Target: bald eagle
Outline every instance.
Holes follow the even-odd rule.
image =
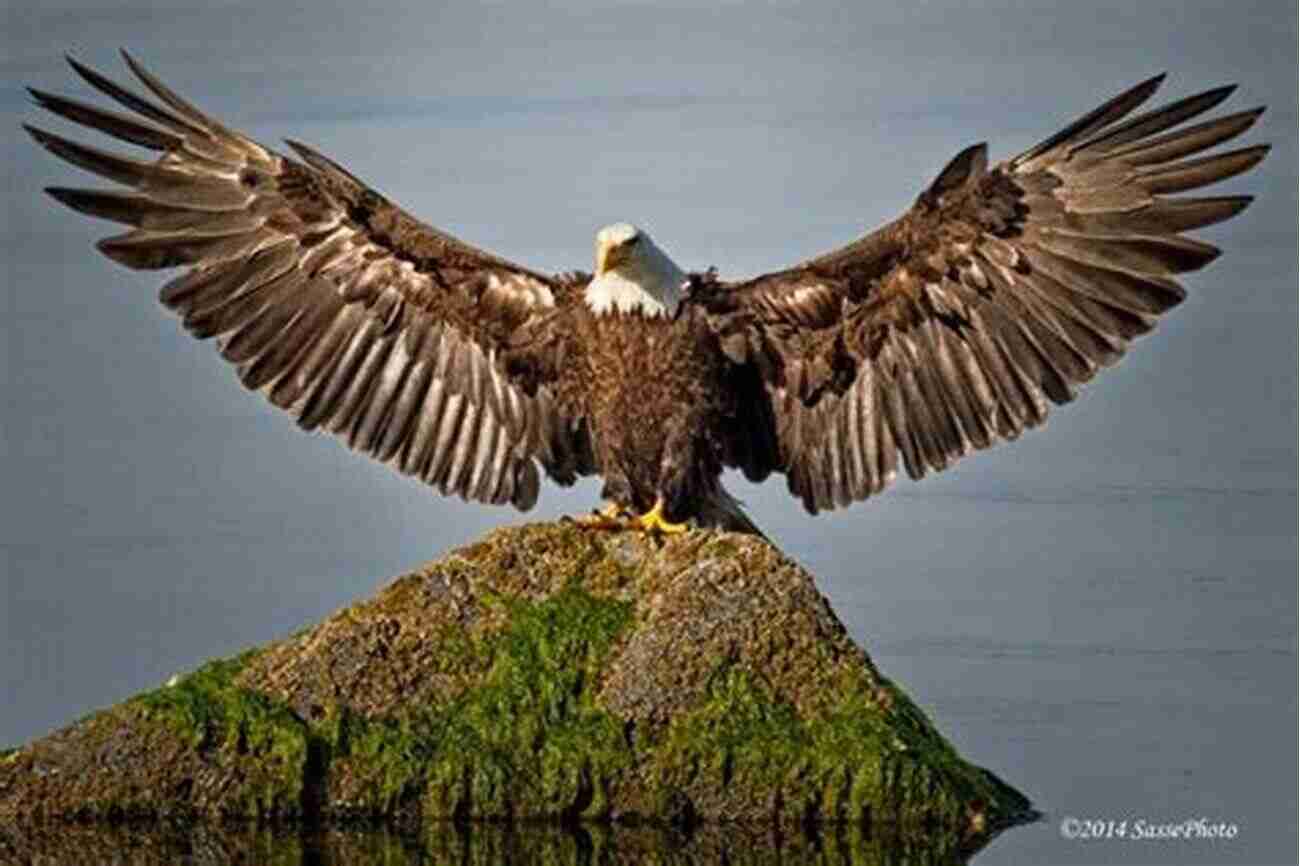
[[[537,501],[541,471],[561,485],[600,474],[608,508],[587,518],[590,525],[678,532],[688,523],[757,532],[718,479],[734,467],[756,482],[778,472],[811,514],[859,501],[886,489],[902,466],[914,480],[1046,421],[1049,404],[1062,404],[1185,296],[1173,275],[1203,267],[1220,251],[1182,233],[1230,218],[1251,202],[1248,196],[1170,197],[1249,170],[1268,146],[1199,155],[1251,127],[1263,108],[1185,125],[1227,98],[1233,87],[1216,88],[1131,117],[1162,83],[1161,75],[1127,90],[1023,153],[989,168],[985,143],[961,151],[899,218],[847,245],[781,271],[735,282],[683,271],[642,229],[620,222],[597,233],[594,273],[543,274],[464,243],[415,219],[335,162],[302,143],[287,141],[296,158],[258,144],[190,105],[124,52],[125,62],[151,96],[143,96],[69,58],[75,72],[131,115],[34,89],[35,102],[59,116],[161,154],[152,162],[108,152],[29,126],[32,137],[53,154],[125,187],[114,191],[51,187],[47,193],[75,210],[132,227],[97,244],[109,258],[135,269],[185,269],[161,289],[161,299],[198,339],[212,338],[241,381],[311,430],[322,429],[448,495],[528,509]]]

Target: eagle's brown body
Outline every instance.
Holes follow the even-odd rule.
[[[1163,77],[1134,86],[1025,152],[990,168],[984,144],[960,152],[900,218],[839,249],[778,272],[735,283],[695,274],[679,293],[680,272],[652,242],[638,247],[635,226],[612,226],[598,234],[597,274],[544,275],[465,244],[416,220],[334,162],[294,141],[296,159],[264,147],[197,110],[127,57],[151,100],[73,61],[77,73],[133,115],[34,90],[37,102],[59,116],[162,154],[150,162],[108,152],[29,127],[39,145],[126,188],[113,190],[51,188],[52,196],[75,209],[131,227],[98,245],[107,256],[134,269],[186,268],[160,295],[198,338],[214,338],[244,385],[292,414],[303,428],[324,430],[442,491],[478,501],[532,507],[542,471],[562,485],[582,475],[603,475],[606,495],[624,508],[753,531],[717,480],[725,467],[738,468],[754,481],[779,472],[810,512],[844,506],[885,490],[902,466],[914,479],[1045,422],[1050,404],[1063,404],[1185,296],[1174,276],[1206,265],[1220,251],[1184,233],[1231,218],[1248,205],[1249,196],[1177,196],[1248,170],[1264,157],[1266,146],[1211,152],[1252,126],[1262,108],[1186,124],[1227,99],[1233,88],[1217,88],[1135,115]]]
[[[736,391],[728,385],[731,365],[719,350],[717,336],[699,309],[688,306],[675,318],[634,313],[595,314],[584,307],[577,308],[568,340],[573,356],[559,375],[559,390],[565,402],[588,417],[595,458],[604,479],[603,497],[637,513],[648,511],[662,496],[670,518],[697,517],[692,504],[717,497],[718,479],[727,460],[727,431],[736,427],[740,413]]]

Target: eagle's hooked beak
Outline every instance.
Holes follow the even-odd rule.
[[[628,259],[630,249],[636,237],[627,241],[619,242],[602,241],[597,245],[596,266],[596,277],[602,276],[606,273],[612,271]]]

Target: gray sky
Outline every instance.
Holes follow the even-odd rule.
[[[54,206],[40,187],[95,182],[37,150],[16,127],[24,119],[60,129],[29,106],[20,84],[88,96],[60,58],[64,50],[117,77],[117,46],[129,47],[178,91],[265,142],[300,137],[335,158],[422,218],[469,241],[544,270],[589,267],[594,229],[620,219],[642,223],[682,265],[740,276],[779,267],[832,246],[897,214],[960,147],[987,138],[995,158],[1013,154],[1131,83],[1168,69],[1167,99],[1233,80],[1242,88],[1224,110],[1271,106],[1249,142],[1272,141],[1275,150],[1257,171],[1224,186],[1259,198],[1242,217],[1201,235],[1226,249],[1221,261],[1186,280],[1191,299],[1046,427],[1018,443],[967,459],[950,472],[831,516],[808,518],[777,479],[758,489],[734,482],[761,527],[818,572],[842,615],[865,644],[951,633],[1069,635],[1078,640],[1123,640],[1155,627],[1163,600],[1146,596],[1131,617],[1096,617],[1036,588],[1032,576],[1008,593],[1009,572],[1086,570],[1082,545],[1121,544],[1140,560],[1142,539],[1160,538],[1165,558],[1249,564],[1262,589],[1219,636],[1225,642],[1267,639],[1295,654],[1297,347],[1296,7],[1290,3],[909,3],[895,9],[784,3],[471,4],[447,11],[421,1],[358,16],[357,4],[129,3],[7,3],[0,114],[7,197],[2,230],[4,327],[3,637],[0,745],[22,741],[212,656],[271,639],[372,591],[383,580],[519,514],[448,500],[321,437],[307,437],[258,397],[244,393],[210,346],[192,342],[154,301],[160,279],[113,266],[89,245],[113,229]],[[599,488],[589,482],[570,492],[547,488],[531,520],[590,509]],[[1136,501],[1163,530],[1105,524]],[[966,601],[946,614],[908,615],[919,598],[942,601],[946,591]],[[1201,627],[1203,612],[1189,611],[1168,633]],[[1218,518],[1172,519],[1201,502]]]

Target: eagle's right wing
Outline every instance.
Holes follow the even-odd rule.
[[[1250,203],[1247,196],[1175,197],[1247,170],[1265,156],[1267,145],[1203,156],[1199,154],[1249,129],[1262,108],[1187,126],[1180,125],[1219,104],[1234,88],[1217,88],[1125,120],[1158,87],[1163,75],[1128,90],[1021,155],[989,169],[984,144],[961,152],[901,218],[845,247],[780,272],[733,285],[717,284],[703,294],[727,354],[749,373],[750,418],[737,424],[729,461],[756,479],[776,470],[785,473],[791,490],[811,512],[841,506],[879,492],[893,480],[899,461],[913,479],[946,468],[959,458],[1045,422],[1049,406],[1073,400],[1077,387],[1120,358],[1129,344],[1185,296],[1174,275],[1199,268],[1216,258],[1218,250],[1183,233],[1230,218]]]
[[[32,89],[39,105],[69,120],[162,153],[156,161],[146,162],[98,150],[28,126],[35,140],[58,157],[127,187],[126,191],[50,188],[49,194],[77,211],[133,226],[131,231],[99,242],[101,252],[132,269],[188,268],[162,289],[161,298],[200,339],[216,337],[223,357],[236,366],[241,383],[293,414],[304,429],[327,429],[358,449],[447,492],[478,501],[530,508],[539,493],[538,463],[561,484],[592,471],[589,440],[582,419],[560,409],[549,386],[560,333],[553,325],[580,290],[583,277],[546,277],[479,250],[419,222],[333,162],[302,144],[290,143],[302,161],[278,154],[215,121],[173,93],[124,52],[127,64],[159,102],[144,98],[71,59],[71,65],[87,82],[136,114],[124,114]]]

